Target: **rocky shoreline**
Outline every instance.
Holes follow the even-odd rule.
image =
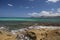
[[[54,26],[31,26],[29,27],[16,30],[10,30],[10,31],[3,27],[0,27],[0,40],[56,40],[60,40],[60,27]],[[2,38],[3,36],[3,39]],[[52,36],[52,39],[51,38]]]

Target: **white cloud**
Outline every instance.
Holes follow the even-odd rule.
[[[47,11],[42,11],[38,13],[35,12],[27,14],[31,17],[42,17],[40,16],[48,17],[46,16],[51,17],[56,16],[60,16],[60,12],[59,14],[60,10],[59,12]]]
[[[14,6],[12,4],[8,4],[8,6]]]
[[[32,17],[38,17],[39,15],[39,13],[34,13],[36,12],[32,13],[28,13],[29,16]]]
[[[51,10],[53,11],[56,10],[52,8]]]
[[[60,13],[55,12],[57,13],[55,13],[51,11],[42,11],[41,13],[40,11],[40,16],[60,16]]]
[[[30,8],[35,8],[33,7],[25,6],[27,7],[23,7],[27,9]]]
[[[31,1],[35,1],[33,0],[28,0]]]
[[[60,8],[59,9],[58,7],[57,12],[60,12]]]
[[[60,1],[60,0],[48,0],[45,2],[51,2],[55,3],[59,1]]]
[[[28,7],[24,7],[28,9],[29,8],[31,7],[26,6]]]
[[[25,6],[20,6],[20,8],[24,8],[29,9],[29,8],[33,8],[35,7]]]
[[[35,8],[33,6],[30,8]]]

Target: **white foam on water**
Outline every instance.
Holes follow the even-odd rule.
[[[16,32],[21,31],[19,32],[24,32],[25,30],[34,29],[46,28],[49,29],[60,29],[60,26],[31,26],[27,28],[24,28],[16,30],[12,30],[10,31],[14,34],[16,34]],[[3,28],[5,27],[0,27]]]
[[[6,27],[0,27],[0,29],[4,29]]]
[[[16,34],[17,30],[11,30],[12,35],[13,34]]]
[[[54,29],[60,29],[60,26],[32,26],[28,28],[32,28],[37,29],[43,28]]]
[[[26,30],[33,29],[38,29],[45,28],[54,30],[55,29],[60,29],[60,27],[56,26],[31,26],[27,28],[24,28],[16,30],[11,30],[12,34],[14,34],[15,36],[16,32],[20,32],[18,31],[23,32]],[[28,40],[30,39],[26,36],[23,35],[25,34],[19,34],[20,40],[24,40],[24,39]]]

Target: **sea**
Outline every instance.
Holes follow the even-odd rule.
[[[60,23],[60,18],[59,17],[57,18],[31,18],[27,17],[29,18],[25,17],[0,17],[0,22],[5,21],[27,21],[38,22],[51,22]]]
[[[35,24],[35,22],[39,23],[37,22],[42,23],[43,22],[48,23],[46,22],[51,23],[59,23],[60,25],[60,18],[59,17],[57,18],[36,18],[24,17],[0,17],[0,27],[5,27],[9,27],[10,31],[12,29],[16,30],[14,29],[18,29],[28,27]],[[28,23],[27,24],[27,22],[28,22]],[[7,28],[7,29],[8,29],[9,28]]]

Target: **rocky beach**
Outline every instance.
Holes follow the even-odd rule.
[[[29,27],[23,28],[16,30],[9,30],[4,27],[0,27],[0,40],[56,40],[60,40],[60,27],[54,26],[31,26]],[[2,38],[3,38],[4,39],[2,39]]]
[[[54,18],[54,20],[52,17],[52,21],[50,18],[45,19],[47,18],[17,18],[13,17],[15,18],[11,18],[7,17],[9,18],[0,18],[0,40],[60,40],[60,19],[59,18]],[[57,19],[59,20],[57,21],[56,19]]]

